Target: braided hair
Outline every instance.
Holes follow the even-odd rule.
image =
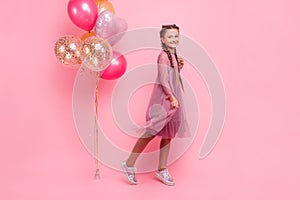
[[[160,32],[160,38],[163,38],[165,34],[168,29],[176,29],[179,33],[179,27],[177,25],[173,24],[174,25],[162,25],[162,28]],[[174,68],[173,60],[171,54],[171,53],[165,44],[161,41],[161,44],[163,51],[167,53],[168,58],[170,62],[171,67]],[[176,60],[178,67],[179,65],[179,64],[176,48],[175,49],[174,53]],[[179,73],[180,73],[179,69],[178,68],[179,79],[183,90],[184,90],[182,81],[181,77]]]

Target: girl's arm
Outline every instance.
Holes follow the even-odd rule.
[[[158,76],[159,82],[162,86],[164,92],[169,99],[172,96],[174,96],[171,89],[169,82],[169,71],[168,73],[169,62],[168,58],[164,58],[164,56],[160,56],[158,59]]]
[[[173,108],[174,107],[178,107],[178,102],[176,98],[171,89],[169,82],[169,71],[168,73],[169,62],[168,58],[167,58],[160,56],[158,60],[158,75],[159,81],[162,86],[164,92],[170,101]]]

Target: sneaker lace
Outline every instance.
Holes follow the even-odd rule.
[[[163,177],[166,179],[170,179],[170,174],[169,174],[167,169],[166,169],[162,171]]]
[[[127,172],[130,177],[135,177],[135,168],[133,167],[127,167],[126,165],[126,168]]]

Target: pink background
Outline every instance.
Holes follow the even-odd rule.
[[[0,1],[1,47],[1,79],[1,152],[1,199],[167,199],[229,199],[233,200],[274,199],[300,199],[300,173],[299,116],[300,112],[299,79],[300,13],[299,15],[300,0],[238,0],[182,1],[166,0],[162,1],[118,0],[112,1],[118,16],[126,19],[130,29],[141,27],[158,27],[162,24],[175,23],[181,27],[182,33],[191,37],[205,48],[217,66],[223,79],[227,97],[227,115],[222,135],[212,153],[202,161],[197,156],[208,126],[210,106],[207,92],[200,76],[190,81],[200,81],[200,86],[195,85],[198,97],[202,98],[199,105],[203,117],[195,141],[183,157],[169,168],[176,181],[176,187],[167,187],[156,181],[151,173],[139,175],[139,185],[131,186],[126,183],[123,174],[101,165],[101,181],[92,180],[95,167],[94,161],[81,144],[74,125],[72,113],[72,90],[76,72],[58,63],[53,52],[53,45],[59,37],[68,34],[81,36],[84,32],[71,23],[67,14],[67,0],[55,0],[49,1],[30,0],[26,1]],[[128,68],[146,62],[143,57],[128,56]],[[103,94],[114,86],[117,81],[103,81]],[[124,148],[131,146],[131,142],[114,141]],[[184,74],[189,75],[188,68],[184,68]],[[107,110],[102,115],[109,114]],[[142,96],[136,95],[137,100]]]

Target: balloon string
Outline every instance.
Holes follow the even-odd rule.
[[[100,179],[99,168],[98,151],[98,92],[99,88],[98,87],[98,83],[100,78],[100,74],[98,72],[97,74],[96,84],[95,95],[95,117],[94,128],[95,126],[94,132],[95,136],[94,143],[94,152],[95,160],[96,170],[94,178],[96,179]]]

